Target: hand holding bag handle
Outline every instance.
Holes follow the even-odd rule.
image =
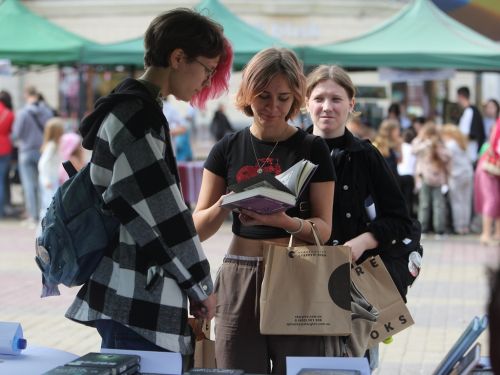
[[[314,222],[310,220],[306,220],[298,218],[300,220],[301,224],[298,230],[293,232],[286,231],[290,234],[289,245],[288,243],[288,248],[292,248],[293,247],[293,243],[294,235],[302,230],[305,222],[309,223],[311,226],[311,231],[313,234],[314,239],[315,243],[319,248],[323,248],[322,242],[321,241],[319,232]]]

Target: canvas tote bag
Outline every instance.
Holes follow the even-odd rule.
[[[370,333],[370,338],[368,344],[369,348],[376,344],[414,324],[413,319],[398,290],[379,255],[369,258],[359,265],[355,265],[351,271],[351,277],[354,284],[368,301],[376,308],[379,314],[377,320]]]
[[[260,330],[262,334],[289,335],[349,335],[351,330],[350,270],[351,266],[351,252],[348,246],[327,246],[321,244],[316,227],[311,223],[316,245],[307,245],[293,246],[293,234],[290,238],[288,246],[270,243],[264,248],[264,275],[260,298]]]
[[[481,165],[482,169],[488,173],[495,176],[500,176],[500,157],[496,154],[494,152],[492,148],[489,148],[485,156],[480,165]]]

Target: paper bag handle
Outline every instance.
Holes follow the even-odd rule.
[[[206,325],[205,329],[209,330],[208,329],[208,326],[209,322],[204,319],[198,318],[189,318],[190,320],[190,324],[197,341],[199,341],[207,338],[204,332],[204,327],[202,326]]]
[[[322,243],[320,240],[320,236],[317,228],[314,222],[309,220],[304,220],[307,222],[311,224],[311,231],[312,231],[315,242],[317,247],[322,247]],[[289,248],[293,247],[293,240],[294,236],[295,235],[291,234],[288,246]]]

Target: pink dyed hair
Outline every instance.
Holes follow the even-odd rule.
[[[197,94],[192,98],[190,102],[192,106],[202,109],[204,109],[208,100],[217,98],[228,91],[231,70],[233,59],[233,49],[229,41],[224,37],[224,50],[216,69],[215,73],[211,79],[211,83],[210,86],[205,87]]]

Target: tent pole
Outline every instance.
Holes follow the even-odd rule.
[[[79,94],[78,115],[78,122],[79,122],[83,119],[86,109],[86,91],[84,75],[84,69],[83,65],[79,64],[78,63],[77,70],[78,68],[79,86]]]
[[[482,95],[482,73],[476,71],[474,75],[475,81],[475,90],[476,94],[475,99],[475,103],[478,108],[482,108],[482,104],[483,100]]]
[[[86,113],[93,108],[94,100],[95,100],[93,86],[95,71],[95,70],[94,66],[88,64],[87,68],[87,72],[86,76],[87,78],[85,84],[85,94],[86,92],[84,114]]]

